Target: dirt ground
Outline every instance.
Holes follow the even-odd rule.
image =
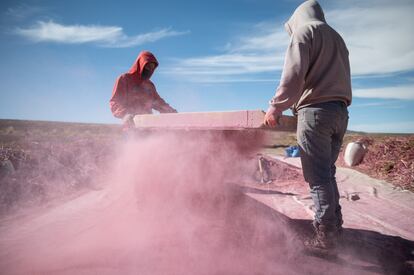
[[[93,177],[105,176],[105,167],[110,164],[109,159],[112,153],[113,144],[122,137],[117,126],[109,125],[50,122],[0,120],[0,216],[18,207],[37,205],[58,198],[91,188],[90,184]]]
[[[107,171],[104,165],[110,165],[110,160],[114,145],[122,139],[122,133],[117,125],[90,124],[5,120],[0,120],[0,190],[0,214],[8,211],[18,204],[25,204],[30,205],[93,187],[89,186],[92,178],[103,174],[102,171]],[[369,175],[374,178],[385,180],[404,190],[414,191],[414,135],[396,135],[374,134],[348,133],[345,137],[343,148],[351,141],[363,141],[368,147],[368,151],[362,163],[352,168]],[[289,133],[274,133],[266,142],[266,148],[260,151],[263,153],[283,155],[286,147],[297,144],[295,134]],[[337,162],[338,166],[346,166],[343,160],[343,149]],[[35,198],[27,194],[38,194]],[[47,186],[53,180],[53,186]]]
[[[353,168],[374,178],[381,179],[394,184],[398,188],[414,192],[414,135],[408,135],[406,136],[385,136],[377,137],[356,136],[351,140],[360,141],[366,144],[368,148],[368,150],[362,162]],[[343,160],[343,153],[339,161],[340,166],[346,166]]]
[[[368,150],[362,162],[358,165],[351,168],[366,174],[374,178],[384,180],[395,185],[395,187],[414,192],[414,135],[406,134],[367,134],[350,132],[345,135],[342,149],[338,160],[337,165],[341,167],[348,167],[343,160],[343,155],[346,145],[350,142],[360,141],[367,145]],[[295,134],[288,133],[284,134],[273,134],[273,137],[269,139],[268,144],[263,152],[269,154],[285,155],[284,149],[289,146],[297,145]]]
[[[1,162],[0,187],[0,267],[14,275],[37,271],[47,274],[117,274],[133,274],[143,270],[149,274],[306,274],[402,274],[412,271],[414,245],[412,241],[365,230],[347,229],[339,258],[329,259],[304,254],[300,240],[311,234],[310,220],[293,220],[243,195],[246,192],[276,192],[271,186],[283,187],[285,196],[293,195],[295,183],[304,185],[301,170],[278,162],[269,164],[274,182],[264,189],[257,171],[258,159],[253,157],[240,169],[232,160],[244,161],[229,153],[227,146],[216,148],[217,142],[209,141],[198,151],[199,141],[192,138],[183,143],[181,139],[172,144],[170,139],[138,145],[127,152],[128,158],[123,160],[128,169],[120,173],[125,180],[113,182],[114,149],[123,138],[118,126],[2,120],[0,124],[0,158]],[[283,153],[284,147],[295,144],[293,136],[284,134],[262,151]],[[250,183],[246,185],[229,186],[224,184],[235,169],[243,172],[249,177],[230,181]],[[387,138],[374,138],[371,149],[378,142]],[[151,174],[151,181],[136,175]],[[354,140],[361,136],[348,135],[346,140]],[[408,154],[407,161],[412,168],[412,157]],[[151,148],[158,150],[163,154],[152,154]],[[161,160],[168,164],[159,166]],[[110,183],[100,186],[100,181]],[[388,157],[389,150],[383,153]]]

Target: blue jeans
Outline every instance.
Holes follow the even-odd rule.
[[[346,105],[339,101],[333,101],[316,104],[303,108],[298,111],[298,119],[297,138],[300,149],[300,154],[305,181],[309,183],[311,196],[315,206],[315,220],[318,224],[322,224],[328,228],[342,225],[342,218],[341,207],[339,203],[339,193],[335,176],[336,172],[336,168],[335,163],[338,157],[348,123],[348,111]]]

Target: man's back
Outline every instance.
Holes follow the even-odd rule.
[[[303,3],[298,7],[285,25],[285,27],[291,38],[286,54],[284,67],[280,83],[275,95],[270,103],[279,113],[293,106],[296,111],[300,109],[314,104],[332,101],[341,101],[350,106],[352,98],[350,74],[350,68],[347,48],[341,36],[326,23],[322,9],[315,0],[310,0]]]
[[[330,101],[343,101],[345,104],[350,105],[352,96],[351,88],[350,67],[347,47],[341,36],[335,30],[325,23],[312,23],[314,22],[305,25],[296,31],[292,38],[292,43],[306,43],[309,53],[309,63],[302,94],[295,106],[299,109],[316,103],[320,103]]]

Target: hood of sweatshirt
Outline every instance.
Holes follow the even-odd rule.
[[[153,73],[158,65],[158,61],[152,53],[148,51],[142,51],[138,56],[134,63],[131,67],[128,73],[130,75],[134,77],[134,79],[138,81],[143,79],[142,76],[143,71],[146,64],[151,63],[155,63],[155,67],[151,74]]]
[[[285,28],[289,35],[291,36],[296,30],[305,25],[313,23],[326,23],[323,11],[321,7],[317,1],[313,0],[308,0],[303,3],[295,10],[293,14],[290,18],[285,24]]]

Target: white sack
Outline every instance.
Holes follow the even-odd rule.
[[[366,152],[366,148],[363,144],[356,142],[350,142],[346,147],[345,153],[344,156],[345,163],[349,166],[353,166],[357,165],[362,162],[363,159]]]

